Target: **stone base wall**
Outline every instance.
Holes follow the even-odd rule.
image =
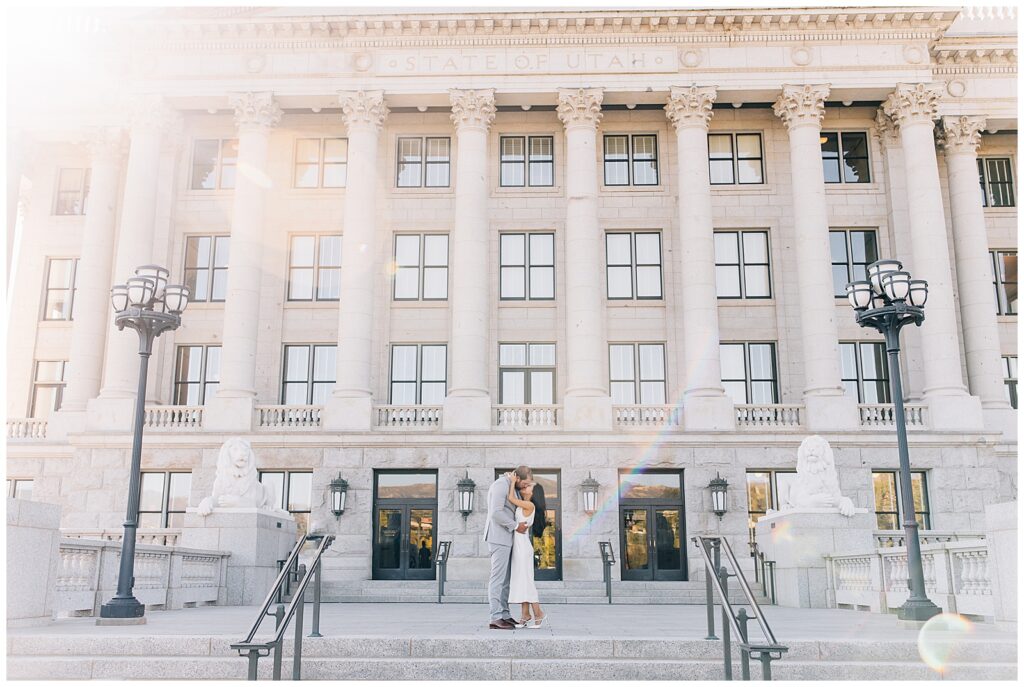
[[[7,498],[7,541],[6,562],[7,596],[6,617],[8,628],[49,623],[53,613],[59,562],[61,508],[53,504]]]

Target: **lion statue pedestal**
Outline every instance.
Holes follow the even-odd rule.
[[[254,453],[249,443],[238,437],[225,441],[218,456],[216,475],[211,495],[203,499],[197,508],[187,508],[180,544],[187,548],[224,551],[229,552],[225,585],[227,598],[218,602],[226,605],[256,605],[263,601],[278,573],[277,561],[286,558],[296,540],[296,524],[292,516],[275,504],[275,497],[267,486],[259,482]]]
[[[782,510],[770,511],[759,519],[755,527],[755,534],[758,550],[775,563],[776,601],[781,606],[808,608],[829,608],[825,556],[840,553],[866,552],[874,549],[873,533],[876,522],[874,514],[863,508],[856,508],[850,499],[842,496],[839,488],[832,450],[827,441],[819,436],[811,436],[803,441],[798,451],[797,474],[787,494],[779,494]]]

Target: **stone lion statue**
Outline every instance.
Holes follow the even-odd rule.
[[[233,437],[224,442],[218,454],[215,478],[211,495],[200,502],[196,512],[203,516],[209,515],[215,508],[253,508],[280,513],[285,513],[276,502],[275,496],[269,486],[259,482],[256,465],[255,455],[249,442],[239,437]]]
[[[852,499],[842,496],[839,487],[833,452],[828,442],[822,436],[815,435],[805,438],[798,449],[796,477],[783,501],[783,509],[804,508],[837,508],[842,516],[853,517],[855,509]]]

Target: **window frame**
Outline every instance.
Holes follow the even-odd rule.
[[[235,137],[219,138],[192,138],[192,151],[190,156],[189,179],[188,188],[190,192],[200,192],[200,193],[231,190],[235,189],[237,177],[237,155],[234,163],[224,164],[224,152],[225,142],[234,141],[238,145],[239,139]],[[196,156],[196,144],[206,141],[217,141],[218,145],[217,157],[214,166],[214,172],[216,176],[216,185],[212,188],[204,188],[195,186]],[[236,175],[229,186],[224,186],[224,167],[234,168]]]
[[[299,405],[287,402],[287,388],[289,384],[304,384],[306,389],[304,405],[310,406],[317,405],[313,401],[316,385],[321,384],[335,385],[337,381],[336,364],[334,371],[335,380],[318,379],[314,377],[316,358],[316,348],[335,348],[335,361],[337,361],[337,343],[282,343],[282,360],[280,378],[280,405]],[[288,366],[288,349],[303,347],[308,349],[305,380],[287,380]]]
[[[708,131],[708,161],[709,181],[711,186],[764,186],[766,182],[764,139],[761,131]],[[712,176],[710,141],[712,136],[728,136],[730,140],[730,159],[732,170],[732,180],[728,182],[711,182]],[[757,160],[760,168],[760,181],[740,181],[739,166],[739,160]],[[760,154],[758,157],[739,157],[738,136],[756,136],[758,141]],[[726,158],[714,158],[719,161],[724,161]]]
[[[1004,264],[1000,259],[1001,256],[1012,256],[1017,257],[1017,249],[990,249],[989,252],[991,265],[993,272],[993,284],[995,291],[996,307],[996,312],[997,316],[1017,316],[1018,312],[1012,306],[1005,288],[1007,284],[1011,284],[1018,285],[1017,281],[1011,282],[1000,276],[1002,271],[1000,267]]]
[[[856,398],[858,404],[868,404],[865,400],[864,385],[869,382],[876,383],[883,383],[882,387],[885,391],[885,401],[872,402],[880,404],[892,404],[891,387],[891,371],[889,367],[888,357],[884,341],[862,340],[852,340],[844,341],[839,342],[841,383],[854,382],[857,387],[857,394]],[[881,359],[883,363],[883,377],[869,379],[864,376],[863,346],[872,346],[881,350]],[[855,353],[854,357],[856,368],[856,379],[845,376],[842,363],[844,346],[853,346]]]
[[[753,542],[756,522],[762,516],[766,515],[768,510],[779,510],[781,496],[779,493],[777,475],[782,474],[796,475],[796,468],[746,468],[745,473],[746,503],[750,541]],[[768,502],[766,506],[766,511],[751,511],[750,506],[750,482],[748,477],[752,474],[768,474]],[[759,518],[754,519],[755,513]]]
[[[225,289],[224,298],[215,298],[214,295],[217,272],[228,274],[231,247],[230,240],[230,234],[187,234],[183,236],[183,278],[186,285],[195,283],[195,281],[190,282],[188,278],[190,273],[208,272],[208,283],[207,294],[201,298],[192,290],[189,296],[189,304],[196,303],[225,303],[227,296],[227,276],[225,276]],[[205,238],[211,241],[207,266],[199,266],[189,267],[189,240],[200,240]],[[227,267],[216,267],[217,261],[218,239],[225,239],[229,258]]]
[[[845,266],[847,277],[847,283],[856,280],[855,273],[857,266],[863,266],[865,275],[862,279],[867,279],[866,268],[874,261],[882,259],[878,230],[873,228],[833,228],[828,229],[829,234],[838,233],[844,234],[844,240],[846,259],[842,262],[837,262],[831,252],[831,242],[830,246],[830,263],[833,269],[841,265]],[[874,241],[876,253],[875,260],[867,260],[864,264],[854,260],[852,238],[853,233],[870,234],[874,235]],[[845,285],[843,293],[835,293],[835,283],[834,288],[834,298],[846,300]]]
[[[39,321],[48,322],[67,322],[74,321],[74,305],[77,288],[77,272],[79,257],[47,257],[44,275],[43,296],[41,305],[42,309]],[[50,287],[50,279],[54,261],[71,261],[70,286],[64,287]],[[50,293],[57,291],[67,292],[66,317],[48,317],[49,310]]]
[[[30,478],[13,478],[10,477],[6,478],[7,486],[7,496],[10,498],[21,498],[25,500],[33,500],[32,497],[34,490],[34,479]],[[19,497],[18,495],[18,486],[23,484],[28,484],[28,495]]]
[[[551,405],[557,404],[557,343],[552,341],[510,342],[506,341],[498,343],[498,405],[550,405],[533,403],[532,394],[532,377],[531,372],[539,371],[551,373]],[[516,403],[506,404],[504,400],[504,372],[522,372],[524,380],[523,393],[524,399],[523,403]],[[526,354],[526,363],[521,365],[501,365],[501,352],[502,346],[524,346]],[[550,365],[534,365],[530,363],[530,347],[535,345],[551,345],[554,350],[554,362]]]
[[[717,293],[717,284],[716,288],[716,297],[720,300],[772,300],[774,293],[771,264],[770,230],[765,229],[723,229],[714,231],[714,234],[735,234],[737,242],[737,253],[738,263],[719,263],[717,253],[715,257],[715,267],[735,267],[738,271],[740,291],[739,296],[723,296]],[[767,295],[759,296],[752,296],[747,294],[747,267],[762,267],[766,268],[768,283]],[[743,239],[745,234],[764,234],[766,262],[764,263],[746,261],[745,246]]]
[[[335,189],[343,189],[347,187],[348,158],[349,149],[348,137],[334,136],[296,136],[293,146],[292,167],[292,188],[298,190]],[[298,158],[300,142],[318,140],[317,179],[316,185],[310,186],[298,186],[298,169],[299,163]],[[345,141],[345,158],[343,163],[326,163],[326,152],[327,142],[332,140]],[[345,183],[340,185],[324,186],[324,179],[328,164],[336,166],[343,166],[345,170]],[[313,166],[311,162],[303,162],[302,165]]]
[[[657,132],[629,132],[625,133],[603,134],[602,141],[602,159],[603,185],[607,187],[656,187],[661,185],[659,136]],[[635,179],[635,166],[637,162],[635,155],[635,141],[637,137],[654,138],[654,157],[650,160],[645,159],[638,161],[645,163],[653,161],[655,181],[651,183],[638,183]],[[609,138],[626,138],[626,155],[627,171],[625,183],[608,183],[608,162],[624,162],[620,159],[609,160],[607,143]]]
[[[628,230],[610,230],[605,232],[606,297],[608,301],[626,301],[632,300],[653,301],[664,301],[664,246],[662,232],[658,230],[649,231],[645,230],[638,231]],[[656,263],[645,263],[641,264],[637,262],[636,236],[649,234],[658,236],[659,260],[657,264],[659,276],[659,294],[655,296],[638,296],[637,291],[637,275],[639,267],[653,267]],[[613,235],[626,235],[630,237],[630,257],[631,289],[630,296],[612,296],[610,292],[611,283],[610,276],[611,267],[625,267],[625,264],[611,264],[609,260],[609,245],[608,238]]]
[[[257,477],[260,484],[265,484],[263,480],[264,475],[272,474],[282,476],[281,498],[276,507],[286,511],[293,516],[299,528],[297,535],[301,537],[304,533],[308,532],[309,522],[313,508],[314,469],[268,468],[258,470]],[[310,485],[309,510],[291,508],[291,479],[294,474],[310,475]]]
[[[997,208],[1016,207],[1016,196],[1013,177],[1014,169],[1012,156],[991,155],[989,156],[977,156],[982,195],[982,207],[987,208]],[[989,162],[1004,162],[1008,177],[1007,181],[991,182]],[[995,198],[991,191],[992,183],[1008,188],[1009,203],[995,205]]]
[[[638,342],[608,342],[608,353],[609,391],[611,396],[611,384],[616,383],[631,383],[633,387],[633,393],[634,403],[625,405],[655,406],[666,405],[669,401],[668,386],[667,381],[669,377],[668,368],[668,362],[666,356],[666,342],[650,341],[642,341]],[[641,357],[640,350],[641,346],[659,347],[661,351],[663,374],[662,379],[645,379],[642,375]],[[632,351],[633,367],[631,379],[614,379],[612,368],[612,348],[616,346],[630,347]],[[660,383],[662,387],[664,403],[646,403],[643,398],[643,383]]]
[[[340,278],[342,265],[324,267],[321,263],[321,255],[322,239],[338,237],[340,252],[343,235],[339,233],[300,232],[288,235],[288,252],[287,275],[285,287],[285,298],[286,302],[310,303],[315,302],[340,302]],[[310,298],[296,298],[292,296],[293,270],[312,270],[312,293]],[[312,238],[314,243],[313,248],[313,262],[311,266],[297,266],[292,264],[295,252],[294,240],[298,238]],[[339,296],[333,298],[320,296],[320,274],[323,269],[330,270],[337,270],[339,277]]]
[[[1013,409],[1018,409],[1018,387],[1017,364],[1017,355],[1001,355],[1004,386],[1006,389],[1007,399]]]
[[[498,234],[499,260],[499,272],[498,276],[499,296],[499,301],[556,301],[555,248],[555,233],[551,231],[503,231]],[[502,272],[507,268],[521,268],[523,272],[523,296],[505,296],[503,290],[504,281]],[[523,236],[524,263],[520,264],[506,263],[503,248],[505,236]],[[532,236],[549,236],[551,241],[551,250],[552,258],[550,264],[534,264],[532,257]],[[551,296],[532,296],[532,275],[533,269],[549,268],[551,272]]]
[[[88,199],[91,188],[91,167],[58,167],[54,188],[54,192],[51,215],[56,216],[67,216],[71,217],[86,216],[88,209]],[[82,171],[82,181],[77,190],[63,193],[74,194],[77,202],[79,211],[75,212],[60,212],[62,205],[61,181],[64,173],[72,171]]]
[[[394,356],[396,347],[416,347],[415,361],[416,360],[415,380],[398,380],[397,383],[404,384],[415,383],[415,401],[414,406],[422,406],[422,389],[424,382],[431,383],[444,383],[444,397],[447,397],[448,369],[449,361],[447,353],[448,343],[422,343],[392,342],[389,347],[388,384],[388,405],[395,405],[393,391],[396,382],[393,377],[394,371]],[[429,379],[423,380],[423,347],[439,347],[444,348],[445,363],[444,368],[444,380]]]
[[[179,390],[182,386],[187,387],[198,386],[200,399],[198,405],[204,406],[209,397],[210,386],[219,387],[220,366],[218,363],[217,380],[207,379],[209,371],[208,366],[210,349],[222,349],[222,344],[180,344],[175,347],[174,368],[172,382],[172,393],[171,397],[176,405],[192,405],[190,404],[179,404]],[[184,381],[180,380],[181,372],[181,355],[182,349],[202,348],[199,382]],[[213,389],[213,395],[216,396],[216,389]]]
[[[452,140],[451,136],[424,135],[418,136],[396,136],[395,189],[407,189],[418,188],[422,189],[441,188],[451,188]],[[419,167],[419,183],[416,185],[400,184],[402,159],[401,154],[402,140],[420,140],[420,152],[416,163]],[[442,161],[428,161],[428,143],[433,140],[447,140],[448,152],[447,158]],[[428,175],[428,169],[430,165],[447,167],[447,184],[427,184]]]
[[[442,232],[395,232],[393,240],[393,262],[395,269],[392,279],[392,300],[398,302],[430,301],[441,302],[449,300],[450,284],[450,234]],[[416,237],[418,241],[418,265],[398,265],[398,243],[400,237]],[[445,273],[445,297],[429,297],[424,296],[425,288],[425,277],[427,269],[438,270],[443,269]],[[397,276],[399,269],[417,269],[417,295],[413,297],[398,297],[397,292],[398,280]],[[445,237],[445,265],[426,265],[426,237]]]
[[[529,134],[504,134],[499,136],[499,188],[551,188],[555,186],[554,179],[554,134],[533,135]],[[522,141],[523,149],[522,160],[505,161],[505,141],[514,139]],[[538,139],[546,139],[550,141],[551,155],[549,160],[534,160],[532,142]],[[523,184],[505,183],[505,165],[521,165]],[[535,165],[547,165],[550,169],[550,175],[551,183],[533,183],[533,169]]]
[[[903,508],[899,469],[891,468],[871,468],[873,511],[876,516],[876,529],[884,531],[898,531],[903,529]],[[896,511],[878,511],[874,484],[875,474],[885,474],[891,476],[894,489],[894,498],[896,506]],[[928,492],[928,480],[927,476],[928,470],[920,469],[911,469],[912,488],[914,476],[920,475],[921,481],[922,504],[925,510],[917,511],[915,505],[915,517],[918,521],[918,525],[921,530],[931,530],[931,517],[930,498]],[[892,530],[885,530],[877,525],[879,515],[895,515],[897,527]]]
[[[734,383],[743,381],[745,385],[745,402],[737,405],[776,405],[780,403],[779,369],[777,347],[777,341],[772,341],[754,340],[750,341],[720,341],[719,346],[743,345],[744,371],[744,379],[726,378],[724,367],[722,371],[722,383],[730,382]],[[751,375],[751,366],[750,349],[752,345],[768,345],[771,351],[772,373],[772,379],[753,379]],[[773,400],[769,403],[752,401],[752,385],[756,382],[762,383],[767,382],[772,382]]]
[[[836,135],[838,173],[839,181],[829,181],[826,177],[824,180],[825,184],[869,184],[873,182],[874,176],[871,166],[870,138],[866,131],[856,130],[822,130],[819,135],[823,138]],[[845,162],[847,158],[844,138],[848,135],[856,135],[863,136],[864,142],[865,155],[849,158],[856,160],[862,160],[866,161],[867,178],[863,180],[848,180]],[[825,156],[822,148],[821,157],[824,170]],[[826,141],[822,141],[821,146],[825,145]]]
[[[161,523],[157,529],[164,529],[171,528],[170,521],[171,516],[176,514],[185,515],[187,510],[171,510],[169,501],[170,497],[171,475],[180,474],[189,475],[189,488],[185,508],[190,507],[191,497],[191,479],[193,475],[192,470],[175,470],[142,470],[140,480],[140,486],[147,474],[158,474],[163,476],[163,480],[160,510],[143,510],[140,505],[138,513],[140,523],[143,515],[159,514]],[[139,529],[152,529],[144,528]]]
[[[40,417],[45,420],[52,413],[56,412],[62,407],[63,394],[66,389],[69,360],[49,359],[34,359],[33,364],[33,372],[27,418],[37,418],[34,412],[38,390],[42,388],[55,388],[55,408],[48,410],[48,414]],[[41,363],[61,363],[61,381],[57,382],[51,381],[39,381],[39,367]]]

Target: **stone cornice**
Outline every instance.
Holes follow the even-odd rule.
[[[230,94],[229,101],[234,109],[234,117],[236,126],[241,130],[247,129],[265,132],[276,126],[280,121],[283,115],[283,109],[274,101],[272,93],[266,92],[246,92]]]
[[[773,107],[774,112],[783,122],[787,129],[805,125],[814,125],[820,127],[824,112],[824,103],[830,92],[830,85],[784,85],[781,94]]]
[[[707,129],[712,115],[712,107],[717,95],[717,87],[700,87],[693,85],[689,87],[671,87],[669,100],[665,107],[667,117],[674,125],[677,130],[690,127],[697,127]]]
[[[899,126],[922,122],[933,123],[937,116],[937,110],[942,88],[939,84],[916,83],[918,84],[899,84],[895,90],[882,105],[884,112]]]
[[[379,131],[390,112],[383,98],[383,91],[377,90],[374,91],[345,91],[339,92],[339,100],[343,113],[343,118],[348,129],[360,127],[368,127]]]
[[[982,131],[986,128],[986,118],[982,116],[943,116],[941,120],[942,126],[938,136],[939,143],[948,153],[955,154],[959,153],[976,154],[980,144]]]
[[[456,128],[469,127],[488,129],[495,117],[496,109],[493,89],[471,90],[452,89],[449,92],[452,109],[451,119]]]
[[[581,89],[558,89],[558,97],[557,114],[565,127],[582,126],[597,127],[602,116],[601,107],[603,99],[603,90],[599,88]]]

